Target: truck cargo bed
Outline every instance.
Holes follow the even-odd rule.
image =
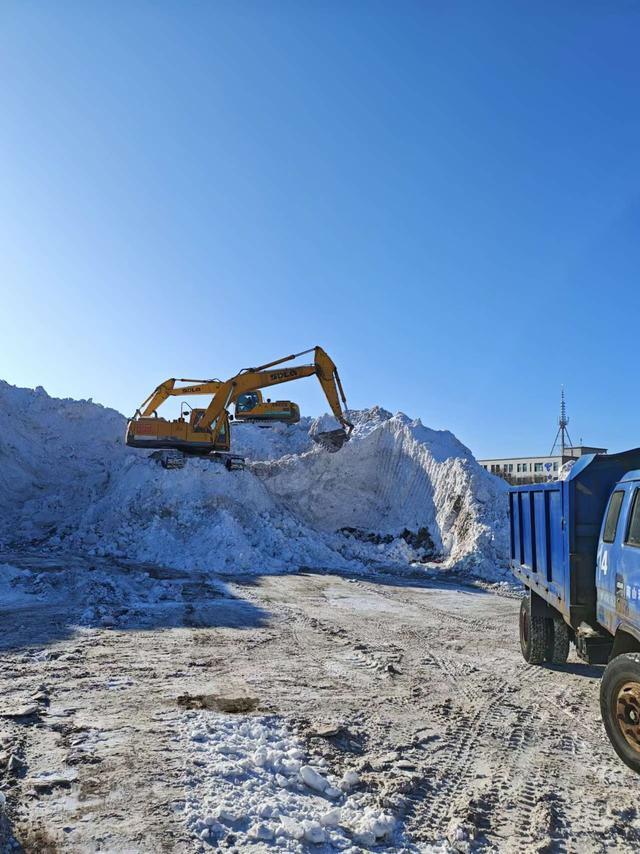
[[[572,468],[566,480],[511,488],[509,494],[511,545],[511,569],[518,578],[562,614],[575,629],[583,621],[591,625],[596,624],[596,593],[595,574],[597,546],[603,514],[612,488],[625,472],[640,467],[640,448],[618,454],[604,455],[595,454],[582,456]]]

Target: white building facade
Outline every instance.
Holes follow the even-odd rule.
[[[508,458],[483,459],[478,461],[487,471],[500,477],[514,485],[532,483],[540,483],[556,479],[564,462],[578,459],[581,455],[594,453],[607,454],[607,449],[588,446],[566,447],[564,455],[546,456],[536,456]]]

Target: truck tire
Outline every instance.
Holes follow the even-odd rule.
[[[570,646],[570,636],[569,627],[561,616],[551,618],[547,618],[547,642],[545,654],[545,658],[547,662],[558,665],[562,665],[566,663],[568,657]]]
[[[535,665],[544,663],[547,648],[549,631],[546,618],[538,616],[532,616],[530,595],[526,595],[521,602],[519,622],[520,644],[523,657],[530,664]]]
[[[600,686],[600,698],[601,714],[605,729],[615,751],[625,764],[637,773],[640,773],[640,653],[627,653],[615,657],[606,667]]]

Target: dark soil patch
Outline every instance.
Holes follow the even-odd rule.
[[[256,710],[259,705],[259,699],[251,697],[227,697],[209,694],[195,695],[186,694],[178,697],[177,702],[178,706],[182,708],[196,710],[210,710],[228,714],[238,714],[251,712]]]

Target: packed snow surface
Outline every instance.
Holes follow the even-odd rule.
[[[396,416],[380,408],[349,413],[356,426],[350,441],[337,453],[331,454],[312,441],[315,433],[335,426],[330,417],[304,418],[296,425],[265,428],[239,423],[232,427],[233,451],[247,457],[247,469],[229,472],[223,465],[191,458],[182,469],[166,470],[150,459],[148,452],[124,446],[125,417],[90,401],[52,399],[43,389],[22,389],[0,382],[0,545],[34,544],[157,563],[178,568],[234,573],[282,571],[304,567],[362,571],[372,567],[387,568],[432,562],[493,580],[502,577],[507,555],[505,484],[482,470],[468,449],[449,432],[433,430],[399,412]]]

